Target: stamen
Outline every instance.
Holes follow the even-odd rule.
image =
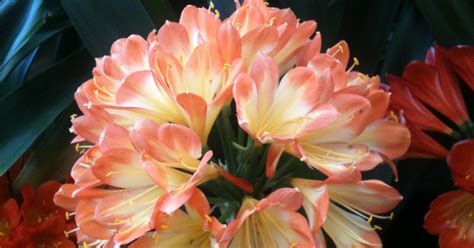
[[[344,48],[340,45],[338,45],[337,48],[333,54],[330,54],[330,56],[334,56],[333,57],[339,53],[339,52],[344,53]]]
[[[373,228],[376,230],[382,230],[382,228],[381,227],[377,225],[373,225]]]
[[[111,171],[107,173],[106,176],[107,177],[108,177],[115,173],[114,171]]]
[[[212,0],[211,2],[210,0],[209,4],[208,11],[210,11],[215,8],[215,6]]]
[[[66,220],[69,220],[72,215],[73,217],[76,213],[77,212],[73,212],[69,213],[71,212],[66,212],[65,215]]]
[[[399,123],[400,121],[398,117],[394,112],[395,111],[390,111],[390,120],[395,121],[393,122]]]
[[[221,18],[220,17],[220,12],[216,9],[214,10],[216,18],[217,19]]]
[[[356,66],[359,65],[359,62],[357,58],[355,56],[353,59],[354,61],[350,68],[348,70],[349,72],[353,70],[352,69]]]
[[[75,114],[70,115],[70,119],[73,120],[78,116],[78,115],[74,113]]]
[[[83,242],[83,247],[86,248],[88,248],[88,245],[86,241]]]
[[[80,228],[78,227],[75,228],[69,231],[64,231],[65,236],[68,238],[71,233],[77,232]]]
[[[204,215],[205,219],[209,222],[212,222],[212,218],[208,215]]]
[[[80,143],[76,143],[75,149],[76,151],[77,152],[81,154],[83,154],[88,149],[94,147],[91,145],[80,145]]]
[[[168,226],[163,224],[162,226],[161,224],[161,229],[167,229],[170,227]]]

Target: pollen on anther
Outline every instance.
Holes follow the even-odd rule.
[[[212,218],[208,215],[204,215],[204,216],[208,222],[211,222],[212,220]]]
[[[381,227],[377,225],[373,225],[373,228],[376,230],[382,230],[382,227]]]

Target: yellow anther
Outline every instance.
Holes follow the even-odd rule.
[[[297,246],[299,244],[295,243],[292,243],[290,246],[290,248],[293,248]]]
[[[216,19],[219,19],[220,17],[220,12],[216,9],[214,10],[216,17]]]
[[[373,221],[373,217],[374,216],[370,215],[367,221],[369,223],[371,223],[372,219]]]
[[[215,6],[212,0],[211,2],[210,0],[209,5],[208,11],[209,9],[209,11],[215,8]]]
[[[87,242],[84,241],[83,243],[83,247],[86,248],[88,248],[88,246]]]
[[[392,111],[390,111],[390,119],[393,120],[393,121],[398,123],[399,121],[399,119],[396,114]]]
[[[354,61],[350,68],[349,67],[348,71],[352,71],[352,70],[355,66],[359,65],[359,61],[355,56],[353,59]]]
[[[394,212],[391,212],[389,218],[389,220],[393,220],[394,214]]]
[[[381,227],[377,225],[373,225],[373,228],[376,230],[382,230],[382,228]]]
[[[69,220],[70,218],[69,213],[67,212],[65,212],[65,216],[66,220]]]
[[[209,222],[213,221],[212,220],[212,218],[208,215],[204,215],[205,219]]]
[[[66,238],[69,238],[69,233],[67,231],[63,231]]]
[[[276,17],[272,17],[269,21],[267,25],[269,26],[273,25],[274,20],[278,18]]]
[[[163,224],[162,226],[161,224],[161,229],[166,229],[170,227],[168,226]]]
[[[354,62],[354,63],[356,66],[359,65],[359,60],[355,57],[353,58]]]

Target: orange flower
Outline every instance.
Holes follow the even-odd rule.
[[[311,167],[317,169],[330,176],[343,176],[355,170],[369,170],[387,158],[392,159],[402,156],[408,147],[410,138],[408,130],[401,124],[383,119],[389,102],[389,94],[379,88],[377,79],[359,79],[360,83],[348,86],[345,78],[340,89],[334,94],[334,84],[339,75],[346,75],[344,69],[334,72],[330,69],[326,70],[303,67],[297,67],[289,71],[278,85],[278,71],[274,62],[268,57],[258,56],[252,65],[250,75],[242,75],[237,78],[234,88],[234,98],[236,102],[237,114],[240,126],[259,143],[272,143],[267,161],[267,176],[272,178],[279,158],[284,151],[302,159]],[[308,63],[320,66],[316,58]],[[335,58],[328,56],[335,64],[341,64]]]
[[[297,54],[305,44],[316,29],[316,23],[313,21],[307,21],[300,23],[293,12],[289,9],[281,9],[268,7],[266,2],[262,0],[245,0],[242,6],[237,2],[237,10],[224,22],[231,23],[238,31],[242,39],[241,43],[242,55],[249,66],[258,53],[262,53],[271,56],[278,65],[281,74],[283,74],[295,65]]]
[[[275,191],[265,198],[259,201],[252,198],[245,199],[235,220],[230,223],[218,241],[218,247],[260,247],[264,248],[277,247],[313,247],[314,243],[306,219],[296,211],[302,206],[303,200],[302,194],[293,189],[287,188],[282,188]]]
[[[474,196],[470,193],[463,191],[451,191],[440,196],[431,203],[429,212],[425,215],[424,225],[429,233],[439,235],[439,246],[442,248],[466,248],[474,246],[474,228],[472,216],[474,209]]]
[[[391,219],[393,215],[387,216],[378,215],[392,210],[399,203],[402,198],[396,190],[380,181],[376,180],[366,180],[362,181],[358,178],[354,178],[346,182],[342,182],[329,179],[325,181],[302,179],[293,179],[291,184],[301,191],[304,196],[304,201],[303,206],[310,221],[313,234],[316,238],[316,243],[325,243],[320,228],[322,227],[328,234],[338,247],[348,247],[356,245],[362,247],[381,247],[382,244],[375,230],[381,227],[375,225],[371,226],[372,218]]]
[[[211,209],[204,194],[200,191],[196,190],[185,205],[185,211],[179,209],[168,216],[161,216],[162,214],[155,217],[156,221],[154,224],[156,230],[149,233],[134,242],[130,247],[134,248],[149,247],[210,247],[214,243],[216,238],[223,230],[224,226],[214,217],[208,215]]]
[[[237,184],[244,182],[228,174],[221,168],[207,163],[212,155],[211,151],[201,157],[201,143],[199,137],[190,129],[181,125],[169,124],[156,125],[153,121],[142,121],[136,123],[135,127],[130,132],[120,126],[112,125],[107,128],[101,136],[99,144],[89,149],[73,168],[72,175],[76,183],[63,185],[55,197],[55,203],[75,213],[77,226],[87,237],[95,242],[108,242],[112,237],[115,244],[124,244],[134,240],[152,229],[151,222],[153,215],[163,211],[167,213],[172,213],[188,200],[195,190],[196,186],[220,175]]]

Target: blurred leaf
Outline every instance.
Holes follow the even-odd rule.
[[[25,56],[44,42],[60,32],[71,26],[70,22],[66,20],[55,22],[47,25],[35,34],[20,48],[3,64],[0,70],[0,83],[3,84],[5,79],[11,71]]]
[[[7,96],[12,92],[20,87],[23,83],[26,78],[28,72],[30,68],[31,64],[37,53],[38,47],[32,51],[19,63],[16,66],[3,82],[1,82],[0,87],[0,100]]]
[[[139,34],[145,38],[154,27],[153,21],[139,0],[123,0],[119,1],[111,0],[60,0],[66,12],[84,44],[91,54],[95,57],[100,57],[109,53],[112,43],[120,38],[126,37],[132,34]]]
[[[415,0],[421,12],[425,17],[429,23],[432,29],[433,35],[440,45],[449,46],[460,44],[474,45],[474,1],[467,1],[425,0]]]
[[[393,30],[389,41],[385,50],[385,54],[383,63],[380,74],[383,78],[385,74],[389,73],[397,75],[401,75],[404,68],[410,61],[417,59],[423,59],[427,50],[433,43],[433,38],[426,21],[416,8],[413,1],[405,1],[402,10]]]
[[[24,184],[28,183],[34,187],[38,186],[46,181],[53,179],[59,181],[63,181],[69,178],[71,167],[80,155],[70,143],[74,135],[69,132],[70,122],[70,115],[79,111],[75,105],[76,104],[71,104],[60,116],[56,122],[45,133],[45,138],[39,143],[38,148],[32,155],[30,159],[14,182],[14,190],[19,191]]]
[[[315,20],[318,25],[317,30],[322,33],[323,48],[329,47],[339,41],[339,35],[347,1],[341,0],[301,0],[297,1],[291,0],[274,0],[269,2],[271,6],[275,6],[283,8],[290,8],[295,12],[296,16],[302,20]]]
[[[327,48],[332,46],[340,40],[346,40],[349,45],[351,57],[357,57],[361,64],[355,69],[372,75],[376,72],[377,64],[380,59],[389,36],[391,26],[396,18],[403,1],[403,0],[384,1],[374,0],[304,0],[300,1],[284,0],[276,1],[280,7],[289,7],[294,10],[297,16],[303,20],[313,19],[318,23],[318,31],[322,33],[323,51]]]
[[[156,30],[157,29],[162,25],[164,24],[166,20],[177,20],[178,16],[175,11],[173,7],[168,0],[141,0],[142,3],[149,15],[155,25]]]
[[[2,120],[0,127],[0,174],[2,174],[24,153],[37,138],[57,117],[73,100],[73,94],[77,87],[90,76],[90,69],[93,65],[93,60],[86,51],[82,49],[62,61],[55,66],[34,78],[26,85],[6,98],[0,101],[0,120]]]
[[[2,1],[0,8],[0,28],[0,37],[2,37],[2,41],[0,44],[0,58],[2,65],[12,57],[51,17],[60,14],[62,10],[58,0],[37,0],[35,1]]]

